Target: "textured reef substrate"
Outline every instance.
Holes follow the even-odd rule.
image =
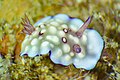
[[[119,0],[112,0],[114,1],[108,0],[91,0],[93,1],[87,0],[68,0],[70,1],[64,0],[34,0],[36,1],[31,0],[27,0],[23,1],[19,0],[12,1],[14,0],[1,0],[0,3],[0,79],[3,80],[13,80],[11,79],[18,80],[22,80],[20,79],[26,80],[30,79],[31,80],[39,80],[37,79],[44,80],[62,80],[62,79],[66,80],[70,79],[71,80],[75,79],[78,80],[84,80],[82,79],[89,80],[119,80],[120,78],[120,38],[119,40],[120,34],[120,22],[119,24],[120,18],[120,4]],[[85,21],[88,16],[93,15],[94,17],[92,22],[89,27],[94,29],[98,31],[102,36],[105,42],[105,46],[101,57],[96,66],[93,70],[87,71],[83,69],[76,69],[73,65],[67,66],[57,65],[53,63],[52,62],[49,58],[48,55],[44,56],[38,56],[34,58],[30,58],[26,56],[22,57],[18,56],[20,55],[21,48],[21,44],[24,39],[25,35],[21,33],[23,27],[21,24],[21,18],[24,17],[24,14],[27,14],[30,19],[31,23],[33,24],[37,21],[42,18],[51,15],[55,15],[59,13],[63,13],[66,14],[70,16],[79,18]]]

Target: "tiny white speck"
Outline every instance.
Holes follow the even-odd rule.
[[[67,39],[64,37],[62,37],[62,39],[63,43],[67,43]]]
[[[63,30],[66,34],[68,31],[65,27]]]

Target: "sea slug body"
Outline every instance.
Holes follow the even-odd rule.
[[[77,68],[83,68],[87,70],[93,69],[97,63],[100,57],[104,46],[104,42],[102,38],[98,32],[96,30],[87,28],[91,21],[92,17],[89,17],[83,24],[83,21],[77,18],[72,18],[65,14],[58,14],[54,16],[49,16],[42,19],[37,22],[33,25],[31,25],[29,20],[26,15],[26,17],[23,21],[22,25],[24,26],[23,32],[26,33],[26,36],[22,44],[21,50],[21,54],[20,55],[22,56],[26,54],[30,57],[34,57],[38,55],[44,55],[49,54],[51,60],[56,64],[61,64],[66,66],[72,64]]]

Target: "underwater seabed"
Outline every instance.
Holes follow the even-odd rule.
[[[118,0],[65,0],[24,0],[26,1],[18,0],[14,0],[16,1],[10,0],[1,0],[0,3],[0,80],[53,80],[104,80],[120,80],[120,41],[119,37],[120,37],[120,6],[120,1]],[[88,27],[88,28],[92,28],[100,33],[105,43],[104,49],[100,58],[95,67],[91,70],[86,70],[81,68],[79,69],[75,68],[72,64],[68,66],[61,65],[53,63],[49,57],[49,55],[39,56],[37,56],[33,58],[31,58],[25,55],[26,56],[20,56],[21,49],[21,45],[26,35],[22,33],[23,27],[21,24],[22,20],[21,18],[24,18],[25,14],[29,17],[31,24],[34,24],[39,20],[47,16],[53,16],[60,13],[69,15],[69,16],[78,18],[84,21],[90,16],[93,15],[93,19],[91,23]]]

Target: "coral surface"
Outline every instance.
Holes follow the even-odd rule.
[[[0,0],[0,80],[120,80],[120,38],[120,1],[118,0]],[[83,21],[84,21],[89,17],[87,16],[93,15],[93,19],[91,24],[90,24],[88,28],[92,28],[98,31],[103,38],[105,42],[105,44],[103,52],[100,59],[97,64],[95,68],[91,70],[78,69],[76,68],[72,65],[66,66],[55,64],[49,59],[49,55],[41,56],[37,56],[33,58],[27,57],[28,56],[21,57],[20,54],[21,48],[21,44],[26,36],[23,32],[22,34],[23,26],[21,25],[22,19],[20,18],[23,18],[25,14],[29,17],[31,24],[33,24],[39,20],[47,16],[53,16],[60,13],[65,14],[66,14],[70,16],[79,18]]]

